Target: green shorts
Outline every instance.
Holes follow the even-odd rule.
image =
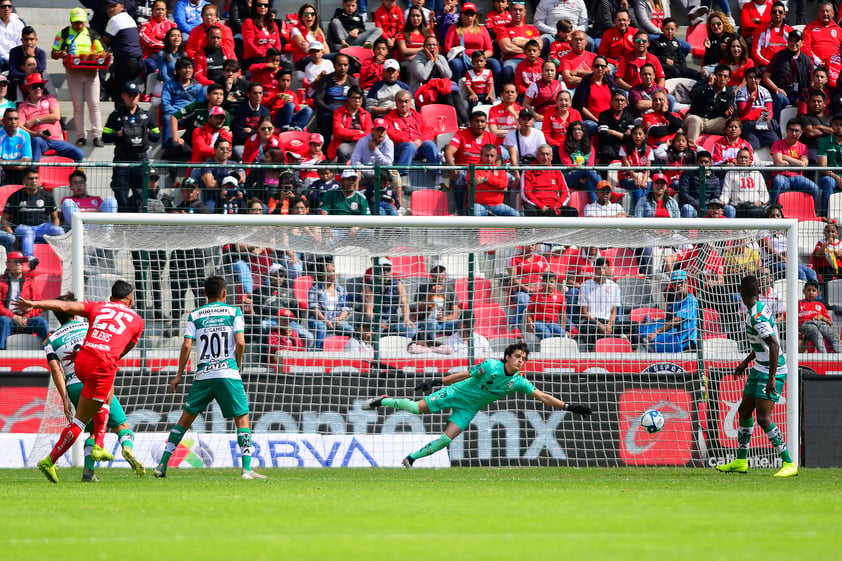
[[[448,421],[453,423],[460,427],[462,431],[466,430],[477,413],[477,409],[464,402],[456,392],[452,391],[452,387],[447,386],[424,398],[431,412],[435,413],[443,409],[451,409],[452,411]]]
[[[747,396],[763,399],[770,400],[775,403],[779,402],[787,377],[787,372],[776,374],[775,390],[775,394],[771,396],[766,394],[766,386],[768,379],[768,373],[760,372],[753,368],[751,368],[745,384],[743,393]]]
[[[216,400],[220,407],[225,418],[238,417],[249,413],[248,403],[242,382],[238,379],[222,378],[214,378],[194,381],[189,391],[185,402],[184,409],[189,414],[199,414],[203,412],[211,401]]]
[[[127,418],[123,409],[118,399],[114,396],[111,400],[109,417],[107,423],[107,428],[112,429],[127,422]],[[83,383],[77,383],[66,386],[68,397],[73,405],[77,406],[83,387]],[[91,421],[86,428],[89,433],[92,429],[93,425]]]

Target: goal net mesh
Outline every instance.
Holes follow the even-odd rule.
[[[69,290],[73,265],[82,267],[86,299],[107,299],[113,281],[122,278],[136,285],[135,304],[147,323],[142,339],[122,363],[115,390],[138,437],[156,432],[154,442],[137,447],[145,464],[155,465],[169,428],[178,420],[192,376],[173,394],[168,389],[176,368],[187,312],[203,303],[202,282],[209,275],[223,275],[228,285],[228,302],[244,310],[247,343],[243,374],[259,463],[266,466],[357,465],[348,458],[365,457],[364,465],[399,465],[401,457],[442,432],[449,412],[418,416],[395,410],[364,411],[364,399],[383,394],[421,400],[417,382],[464,370],[486,358],[502,359],[507,345],[524,339],[531,351],[524,375],[540,389],[566,401],[591,404],[595,413],[587,419],[549,408],[523,394],[511,395],[478,412],[471,425],[449,448],[448,465],[540,466],[707,466],[727,460],[736,447],[737,414],[743,381],[732,372],[749,351],[738,289],[741,276],[755,274],[775,314],[785,349],[783,313],[787,308],[784,273],[768,248],[785,242],[786,230],[627,229],[613,226],[609,218],[601,228],[480,228],[474,226],[439,228],[403,226],[340,228],[255,223],[199,226],[172,221],[151,225],[84,225],[84,263],[72,264],[71,234],[50,241],[64,262],[64,289]],[[187,441],[195,444],[182,465],[226,465],[200,442],[214,434],[233,434],[233,424],[214,403],[194,424]],[[47,450],[66,421],[52,384],[37,446]],[[751,443],[751,461],[776,466],[777,457],[759,428]],[[643,411],[659,409],[667,421],[661,433],[647,434],[638,424]],[[786,405],[775,407],[774,421],[786,432]],[[356,438],[357,452],[330,443]],[[33,450],[29,457],[39,459],[43,450]]]

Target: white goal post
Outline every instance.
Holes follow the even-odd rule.
[[[70,237],[50,241],[65,263],[65,289],[72,288],[78,298],[101,298],[115,278],[148,279],[146,254],[158,251],[170,260],[159,267],[160,287],[145,290],[147,331],[115,389],[139,438],[147,431],[160,440],[179,414],[185,393],[168,394],[165,388],[180,348],[183,314],[174,310],[176,253],[194,251],[190,273],[199,283],[209,274],[223,274],[229,282],[229,303],[254,307],[253,353],[243,369],[256,439],[269,465],[311,465],[304,438],[317,434],[326,448],[311,453],[324,467],[333,456],[330,437],[356,438],[372,457],[370,465],[396,465],[411,445],[440,434],[448,415],[420,418],[401,412],[362,412],[362,399],[382,393],[419,399],[413,388],[419,380],[462,370],[484,358],[502,358],[505,345],[524,337],[531,350],[525,374],[540,389],[566,400],[590,402],[596,413],[589,419],[568,416],[522,396],[502,399],[477,415],[471,427],[450,447],[449,465],[714,465],[735,451],[736,403],[743,384],[729,373],[747,354],[733,292],[734,271],[745,271],[738,251],[754,257],[762,239],[772,233],[786,238],[785,293],[776,296],[786,323],[780,326],[789,372],[785,400],[774,412],[797,462],[799,448],[798,295],[798,224],[796,220],[712,219],[275,216],[75,213]],[[610,336],[585,331],[577,276],[604,255],[610,264],[609,278],[624,295]],[[687,347],[659,349],[645,331],[676,303],[675,272],[683,271],[697,300],[696,334]],[[326,262],[335,272],[336,286],[361,298],[347,317],[350,331],[332,330],[319,334],[313,286],[330,283]],[[303,264],[295,284],[296,308],[290,316],[302,330],[293,335],[275,311],[261,313],[256,302],[261,284],[280,270],[292,276],[296,263]],[[576,310],[557,334],[540,321],[545,289],[566,295],[564,311]],[[635,415],[661,405],[668,421],[662,434],[648,435],[638,428]],[[197,442],[207,435],[230,433],[231,425],[211,410],[194,425]],[[749,456],[772,466],[777,459],[761,431],[755,431]],[[454,293],[455,325],[429,319],[442,317]],[[138,447],[148,466],[155,462],[155,444]],[[255,254],[254,248],[268,248],[273,257],[261,265]],[[195,292],[180,304],[188,311],[202,302]],[[296,351],[286,347],[286,332],[303,346]],[[412,320],[403,316],[400,298],[405,292]],[[173,313],[172,333],[166,331],[166,317]],[[725,282],[707,270],[725,270]],[[443,285],[440,299],[425,297]],[[464,324],[466,337],[453,338]],[[435,280],[444,269],[447,280]]]

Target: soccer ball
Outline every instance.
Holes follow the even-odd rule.
[[[643,414],[640,420],[640,425],[649,433],[657,433],[664,427],[665,421],[664,417],[658,410],[650,409]]]

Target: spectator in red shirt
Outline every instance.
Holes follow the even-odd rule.
[[[606,58],[611,65],[616,69],[619,64],[620,59],[630,52],[634,50],[634,37],[638,30],[630,25],[631,20],[628,10],[620,9],[615,13],[614,20],[614,27],[607,30],[602,35],[598,50],[600,54]]]
[[[504,170],[476,170],[474,174],[474,187],[475,193],[473,211],[474,216],[519,216],[518,211],[504,203],[507,188],[509,184],[508,175]],[[487,166],[497,166],[499,161],[496,145],[491,142],[482,146],[480,165]]]
[[[497,39],[502,55],[502,74],[501,83],[507,83],[513,81],[517,65],[525,56],[525,48],[528,41],[533,40],[540,40],[541,33],[533,26],[525,23],[526,7],[523,0],[513,0],[510,7],[510,12],[512,16],[512,21],[504,27],[498,28]]]
[[[213,158],[214,154],[214,144],[219,139],[225,139],[233,144],[233,138],[231,132],[224,127],[226,121],[227,115],[224,109],[220,106],[214,106],[209,112],[207,123],[201,127],[194,129],[192,136],[192,151],[191,162],[197,163],[204,162],[209,158]]]
[[[585,50],[587,43],[587,36],[584,31],[576,30],[571,36],[570,43],[571,51],[562,57],[559,67],[559,70],[565,83],[569,89],[576,88],[582,81],[583,77],[591,74],[593,61],[597,55]]]
[[[552,147],[546,143],[538,149],[537,157],[531,168],[522,173],[521,195],[526,205],[524,213],[528,216],[578,216],[577,210],[565,205],[569,199],[569,190],[561,170],[545,169],[552,164]]]
[[[571,104],[572,100],[570,92],[566,90],[562,90],[556,95],[555,106],[547,110],[543,116],[542,129],[546,141],[553,147],[553,163],[557,165],[560,161],[559,151],[565,140],[567,129],[570,123],[583,120],[581,114],[578,110],[571,108]]]
[[[743,5],[740,14],[740,35],[747,40],[753,36],[757,28],[761,28],[767,26],[771,20],[771,15],[773,0],[751,0]]]
[[[514,80],[518,94],[518,98],[522,101],[527,89],[536,81],[541,77],[542,68],[544,61],[540,57],[540,43],[536,40],[530,40],[526,45],[524,49],[526,57],[519,62],[515,70],[515,76]]]
[[[787,47],[787,38],[793,28],[786,23],[786,7],[781,1],[777,1],[772,4],[770,12],[770,21],[766,24],[757,25],[752,36],[751,49],[751,54],[756,66],[766,66],[771,62],[773,55]]]
[[[310,43],[319,42],[323,44],[324,59],[333,60],[334,54],[329,53],[329,44],[326,36],[320,26],[320,19],[316,7],[309,2],[301,5],[298,12],[299,22],[290,32],[290,37],[293,61],[296,69],[303,71],[310,61],[309,50]]]
[[[557,31],[554,42],[550,45],[547,58],[555,63],[558,68],[563,56],[570,52],[571,48],[569,42],[570,35],[573,30],[573,24],[568,20],[561,18],[556,24]]]
[[[384,118],[387,124],[387,133],[394,143],[394,161],[396,165],[408,165],[417,159],[426,161],[430,165],[438,165],[440,161],[438,148],[432,138],[426,132],[420,113],[412,107],[412,94],[405,90],[400,90],[395,97],[395,107]],[[440,173],[437,178],[436,185],[441,184]]]
[[[231,29],[227,26],[218,21],[218,7],[213,4],[206,4],[202,10],[202,24],[198,25],[192,29],[185,44],[184,50],[187,57],[194,59],[199,55],[207,43],[207,31],[212,27],[216,27],[220,29],[222,33],[221,47],[223,50],[226,59],[237,59],[234,49],[234,41]]]
[[[804,299],[799,301],[798,312],[799,334],[799,352],[805,352],[806,342],[811,342],[820,353],[827,353],[825,340],[830,342],[834,353],[842,353],[842,345],[838,334],[832,327],[832,318],[823,303],[816,300],[819,293],[818,283],[814,281],[808,281],[803,288]]]
[[[807,167],[809,164],[807,147],[800,141],[803,131],[803,122],[799,117],[790,121],[787,125],[785,138],[774,143],[771,148],[772,157],[775,166],[788,167]],[[795,171],[784,171],[775,173],[770,191],[770,201],[775,203],[781,192],[792,190],[804,192],[813,196],[816,209],[821,209],[821,202],[818,186],[812,181],[799,172]]]
[[[273,48],[278,50],[282,48],[279,29],[273,18],[269,0],[253,0],[251,8],[250,17],[243,22],[241,30],[243,41],[243,67],[248,68],[250,64],[258,62],[264,58],[267,50]]]
[[[542,274],[542,283],[539,291],[531,295],[531,300],[526,313],[526,331],[535,334],[539,341],[551,337],[566,337],[566,332],[564,328],[566,324],[565,301],[564,293],[557,289],[557,277],[553,272],[548,271]]]
[[[661,89],[665,88],[665,74],[658,58],[654,55],[648,52],[649,38],[648,32],[640,31],[634,35],[634,49],[631,53],[627,53],[620,61],[616,76],[616,82],[619,87],[628,90],[640,82],[639,70],[645,64],[651,64],[655,69],[655,82]]]
[[[362,90],[354,84],[348,91],[346,104],[338,108],[333,114],[333,123],[331,140],[327,152],[328,157],[342,163],[349,160],[357,141],[371,132],[372,128],[372,119],[370,114],[362,108]]]
[[[803,31],[804,41],[803,50],[806,55],[812,58],[814,66],[826,65],[831,57],[838,52],[840,43],[842,39],[842,29],[835,22],[835,12],[833,3],[828,0],[820,0],[817,9],[817,19],[805,26]]]
[[[382,0],[381,6],[376,11],[374,15],[375,25],[382,29],[382,36],[386,41],[390,51],[395,47],[398,36],[402,33],[405,23],[403,12],[396,4],[395,0]]]
[[[513,256],[510,261],[508,268],[508,283],[510,294],[510,304],[511,314],[509,319],[512,327],[522,327],[525,313],[530,303],[532,295],[538,293],[541,287],[543,274],[549,271],[549,264],[546,258],[536,252],[537,246],[533,244],[522,245],[520,253]]]
[[[165,0],[154,0],[152,7],[152,12],[151,17],[147,22],[140,26],[139,37],[141,46],[143,53],[145,66],[147,75],[154,75],[157,71],[158,53],[164,48],[164,38],[169,29],[177,28],[177,24],[167,19],[167,4]]]
[[[489,110],[488,121],[488,126],[489,130],[496,138],[495,143],[500,146],[509,131],[517,127],[517,118],[520,111],[523,107],[517,102],[517,93],[515,83],[508,83],[502,87],[500,99],[500,103],[494,106]],[[508,153],[504,151],[504,160],[508,157]]]
[[[478,165],[481,160],[481,151],[483,146],[490,143],[496,144],[496,137],[486,129],[487,123],[487,118],[485,113],[481,111],[475,111],[471,114],[469,127],[458,131],[445,149],[445,163],[450,166],[466,166],[472,164]],[[466,204],[467,174],[465,170],[455,170],[450,171],[451,185],[459,214],[465,213]]]
[[[454,81],[458,81],[471,66],[470,58],[474,51],[480,50],[484,52],[488,62],[488,66],[495,78],[500,78],[501,68],[499,61],[492,58],[494,53],[490,35],[487,29],[480,25],[477,18],[477,9],[475,3],[467,2],[462,5],[459,20],[449,28],[443,42],[443,52],[449,55],[451,50],[457,47],[464,47],[464,54],[448,57]]]
[[[608,62],[602,55],[594,57],[592,65],[592,73],[584,77],[576,89],[573,99],[573,105],[581,108],[582,116],[589,135],[594,137],[598,132],[599,115],[610,108],[611,99],[615,84],[608,70]]]

